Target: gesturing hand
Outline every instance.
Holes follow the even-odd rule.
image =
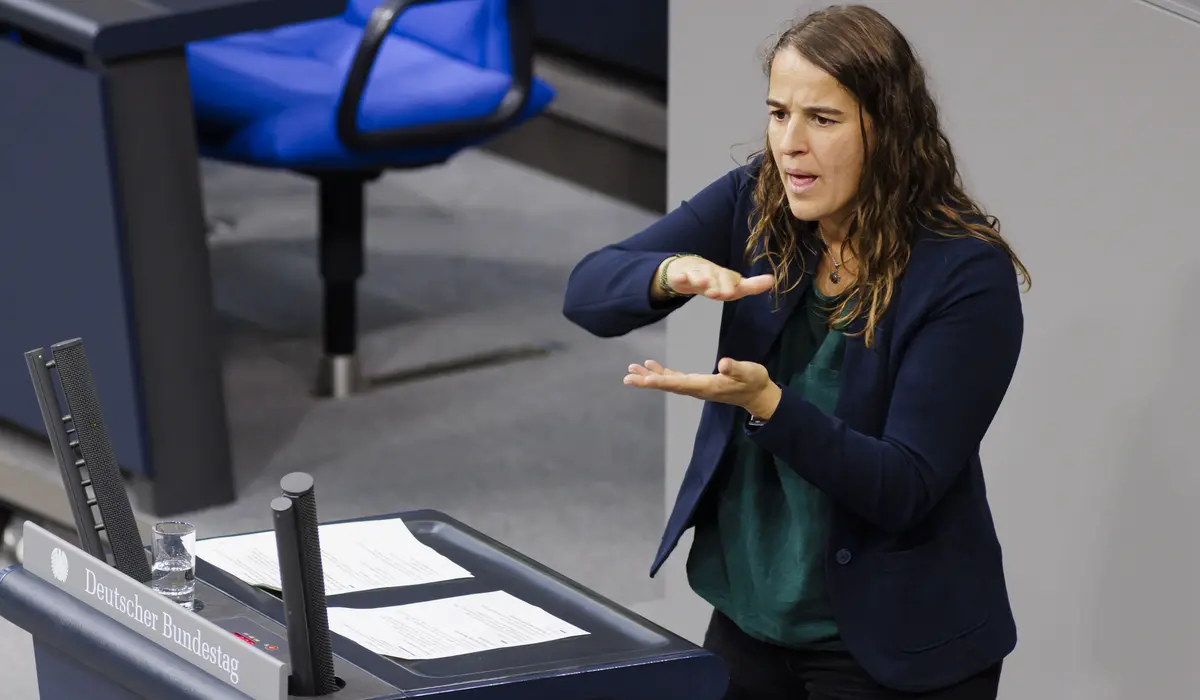
[[[675,293],[687,295],[700,295],[714,300],[731,301],[747,296],[760,294],[771,289],[774,283],[774,275],[766,274],[747,278],[736,272],[715,264],[702,257],[689,255],[666,261],[668,284]]]
[[[689,396],[703,400],[729,404],[744,408],[753,415],[764,420],[770,418],[779,402],[782,390],[770,379],[767,369],[760,364],[723,358],[718,362],[718,372],[713,374],[685,373],[666,368],[656,361],[649,360],[642,365],[629,365],[629,372],[623,380],[626,385],[656,389],[672,393]]]

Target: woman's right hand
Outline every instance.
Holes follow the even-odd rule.
[[[666,260],[659,269],[652,289],[655,297],[666,298],[667,294],[659,287],[657,280],[662,279],[663,266],[666,266],[666,278],[671,290],[678,294],[703,296],[710,299],[722,301],[733,301],[746,296],[756,295],[770,290],[775,282],[772,273],[747,278],[734,271],[715,264],[699,256],[690,255]]]

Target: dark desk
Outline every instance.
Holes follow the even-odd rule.
[[[55,43],[95,57],[106,62],[164,51],[179,51],[189,42],[248,31],[259,30],[337,15],[345,10],[345,2],[336,0],[0,0],[0,21],[41,36]]]
[[[6,301],[0,340],[0,363],[0,420],[40,433],[44,429],[25,368],[16,359],[28,349],[75,337],[84,338],[121,466],[144,479],[138,488],[140,509],[162,515],[228,502],[234,494],[218,339],[215,323],[194,122],[184,48],[188,42],[335,15],[344,10],[345,0],[0,0],[0,143],[0,298]],[[61,489],[54,478],[46,488]]]

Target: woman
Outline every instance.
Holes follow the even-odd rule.
[[[685,374],[651,361],[630,367],[625,384],[701,398],[705,405],[691,461],[650,575],[655,573],[687,527],[696,529],[687,567],[690,586],[715,608],[704,645],[725,659],[730,671],[729,700],[868,699],[991,700],[996,697],[1002,659],[1015,647],[1016,634],[979,457],[979,445],[1005,394],[1017,362],[1023,331],[1018,279],[1027,272],[999,234],[997,222],[965,195],[922,70],[905,38],[880,14],[863,6],[841,6],[810,14],[782,34],[768,57],[766,148],[745,166],[734,169],[645,231],[588,255],[571,274],[564,307],[565,316],[597,336],[617,336],[661,319],[697,295],[724,303],[717,370],[708,374]]]

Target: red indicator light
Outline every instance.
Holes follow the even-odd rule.
[[[251,645],[255,645],[256,643],[255,641],[245,635],[240,634],[235,632],[234,635],[246,643]]]

